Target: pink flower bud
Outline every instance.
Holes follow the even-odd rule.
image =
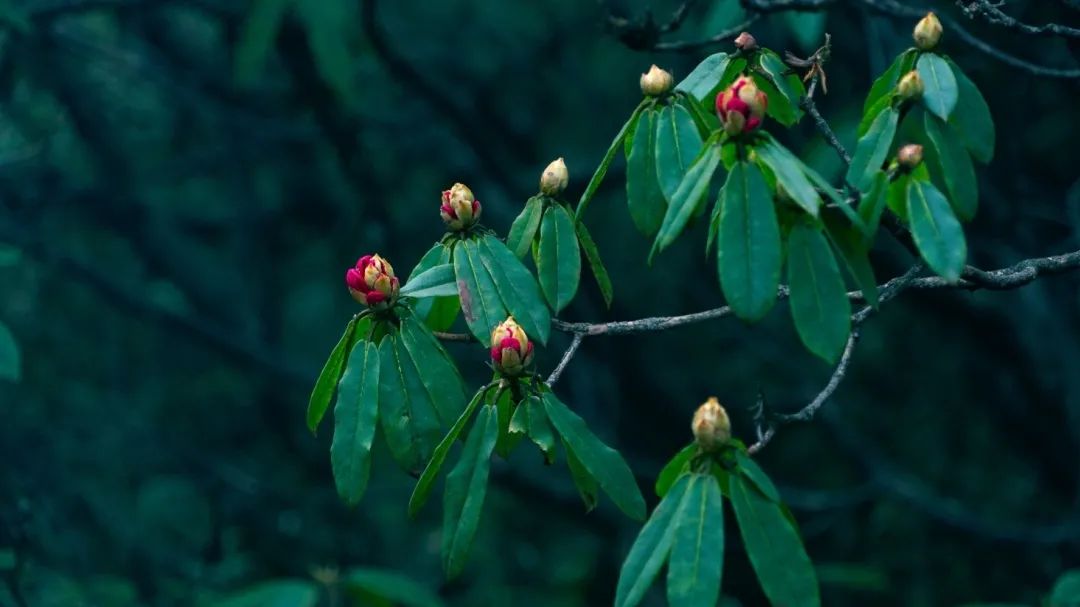
[[[748,52],[757,49],[756,39],[750,34],[744,31],[737,36],[734,40],[734,46],[741,51]]]
[[[465,230],[471,227],[478,221],[481,211],[481,205],[468,187],[460,183],[455,183],[450,189],[442,192],[442,201],[440,209],[440,215],[450,231],[458,231]]]
[[[730,421],[726,412],[715,397],[709,397],[706,402],[697,409],[693,417],[692,429],[696,442],[706,451],[713,451],[728,443],[731,437]]]
[[[897,156],[897,163],[906,171],[910,171],[919,165],[923,159],[923,146],[916,144],[903,145],[898,151]]]
[[[733,84],[716,96],[716,110],[726,132],[732,135],[742,132],[750,132],[760,127],[766,111],[768,100],[766,94],[759,89],[750,78],[741,75]]]
[[[647,96],[656,97],[665,94],[673,87],[674,83],[673,76],[668,72],[653,64],[648,72],[641,75],[639,82],[642,93]]]
[[[943,32],[943,28],[941,22],[933,12],[929,12],[924,18],[919,21],[913,31],[913,39],[917,48],[923,51],[929,51],[935,48],[940,40]]]
[[[518,376],[532,362],[533,352],[533,346],[524,331],[511,316],[505,321],[496,326],[491,335],[491,359],[495,369],[505,376],[512,377]]]
[[[365,255],[358,260],[355,266],[346,271],[346,283],[350,293],[356,301],[366,306],[374,308],[384,308],[394,303],[398,297],[399,289],[399,283],[390,264],[378,255]]]

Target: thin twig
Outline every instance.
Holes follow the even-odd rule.
[[[1024,23],[1006,14],[996,5],[991,3],[987,0],[955,0],[957,4],[966,16],[970,18],[980,16],[989,23],[1007,28],[1024,34],[1036,36],[1058,36],[1080,38],[1080,29],[1053,23],[1048,23],[1040,26],[1036,26]]]
[[[564,353],[559,363],[546,380],[546,384],[550,387],[557,381],[573,357],[584,338],[584,334],[574,334],[573,338],[570,345]]]
[[[651,50],[658,51],[685,52],[696,51],[717,44],[727,42],[748,28],[760,19],[761,15],[757,14],[751,14],[745,21],[705,39],[694,41],[685,41],[657,42]]]

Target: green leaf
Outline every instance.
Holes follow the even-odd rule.
[[[663,108],[659,114],[656,130],[655,157],[657,178],[665,198],[670,201],[690,166],[701,150],[703,142],[692,114],[680,105],[674,105]]]
[[[528,436],[533,443],[539,447],[544,456],[546,464],[554,463],[556,445],[553,431],[550,425],[541,399],[531,394],[526,400],[519,404],[510,423],[510,433]]]
[[[837,208],[826,208],[822,215],[828,236],[844,263],[855,284],[863,294],[870,305],[876,308],[878,303],[878,292],[875,275],[869,260],[869,252],[871,240],[867,238],[860,228],[853,226],[844,214],[838,211]],[[874,183],[879,183],[875,178]]]
[[[447,263],[432,267],[411,278],[400,290],[400,294],[416,298],[455,296],[458,292],[454,274],[453,264]]]
[[[949,123],[959,135],[965,146],[976,160],[984,164],[988,163],[993,159],[995,142],[995,127],[987,103],[977,87],[953,61],[946,59],[957,81],[958,95],[956,108],[949,118]]]
[[[735,458],[740,473],[744,476],[767,498],[775,502],[780,502],[780,498],[779,493],[775,486],[767,475],[757,464],[751,457],[741,450],[736,450]]]
[[[776,301],[782,263],[782,256],[779,227],[773,202],[759,168],[750,162],[740,162],[733,167],[724,186],[723,205],[720,218],[720,246],[718,250],[718,268],[722,290],[727,301],[736,315],[747,321],[755,321],[765,316]]]
[[[869,124],[881,109],[888,105],[894,93],[900,78],[912,70],[918,54],[914,49],[910,49],[897,56],[888,69],[874,81],[865,101],[863,108],[864,120]],[[882,99],[886,100],[882,106],[881,102]],[[876,107],[876,111],[871,111]]]
[[[881,216],[886,204],[889,182],[887,175],[883,172],[878,172],[874,177],[868,192],[861,198],[857,211],[866,229],[866,235],[868,243],[872,243],[874,237],[879,227]]]
[[[235,46],[233,71],[236,82],[242,86],[252,85],[256,80],[273,48],[285,14],[293,0],[253,0],[241,26]]]
[[[930,268],[949,281],[955,281],[959,278],[966,262],[966,243],[963,230],[944,196],[928,181],[912,179],[906,189],[907,211],[908,220],[915,243],[922,256]]]
[[[495,283],[482,258],[479,242],[472,240],[465,240],[457,244],[454,256],[455,274],[459,289],[459,297],[462,313],[468,327],[472,333],[482,345],[489,345],[491,332],[497,324],[505,320],[508,314]]]
[[[543,211],[544,196],[536,195],[528,199],[523,210],[513,222],[508,233],[506,244],[518,259],[522,259],[527,254],[539,228]]]
[[[872,184],[874,176],[881,171],[883,164],[887,157],[895,135],[899,119],[899,111],[894,108],[890,107],[881,112],[873,121],[865,135],[859,138],[846,179],[850,183],[861,191],[867,191]]]
[[[765,594],[772,604],[788,607],[820,607],[819,589],[813,566],[799,538],[797,531],[785,516],[780,505],[764,496],[742,475],[730,475],[729,494],[747,553]]]
[[[633,607],[641,601],[668,556],[675,537],[676,522],[692,482],[698,480],[696,475],[684,475],[679,478],[671,489],[661,501],[638,535],[622,566],[617,585],[615,607]]]
[[[417,301],[412,305],[416,315],[424,320],[431,329],[437,331],[445,331],[452,326],[460,310],[457,288],[451,295],[444,297],[424,298]],[[440,265],[453,263],[451,248],[441,243],[436,243],[421,259],[408,275],[407,284],[417,276],[427,270]]]
[[[785,126],[790,126],[799,121],[804,113],[800,108],[800,101],[806,91],[799,77],[784,75],[788,68],[777,54],[766,49],[759,52],[759,65],[772,79],[767,79],[756,73],[752,76],[758,85],[768,96],[767,114]]]
[[[369,568],[358,568],[347,571],[342,577],[342,583],[347,593],[360,600],[378,599],[391,602],[395,605],[403,607],[440,607],[444,604],[430,589],[407,576],[395,571]],[[359,603],[365,606],[369,603]]]
[[[689,466],[692,459],[698,452],[698,447],[696,443],[692,443],[678,452],[664,467],[658,475],[655,486],[655,490],[658,497],[664,497],[678,478],[689,469]]]
[[[447,477],[444,498],[443,536],[441,553],[444,567],[448,578],[454,578],[462,571],[478,526],[486,493],[490,466],[490,460],[498,435],[498,422],[494,407],[485,406],[480,411],[466,441],[459,461]]]
[[[667,207],[667,202],[661,189],[656,173],[655,150],[655,136],[659,113],[654,109],[643,113],[633,134],[630,151],[627,157],[627,202],[631,217],[637,229],[647,237],[651,237],[657,233],[663,221]]]
[[[719,52],[707,57],[698,64],[691,73],[676,85],[675,90],[687,93],[699,102],[706,103],[711,102],[731,59],[727,53]]]
[[[802,341],[810,351],[829,362],[835,362],[842,352],[850,333],[850,305],[843,280],[827,241],[819,229],[803,222],[793,226],[788,238],[788,278],[790,293],[790,305],[795,327]]]
[[[952,70],[943,58],[933,53],[925,53],[920,55],[917,64],[917,70],[924,84],[924,91],[921,99],[923,104],[929,111],[943,120],[948,120],[957,105],[959,91],[957,82]]]
[[[493,280],[505,309],[513,316],[530,338],[542,344],[546,344],[550,330],[551,318],[548,308],[535,278],[502,242],[493,236],[487,235],[482,238],[479,244],[480,258]],[[486,345],[490,338],[490,334],[480,341]]]
[[[355,316],[348,323],[342,336],[331,352],[317,380],[310,396],[307,412],[307,426],[314,435],[328,407],[344,368],[346,353],[351,352],[355,339],[358,320]],[[18,379],[19,363],[18,351],[8,329],[0,322],[0,377],[14,381]]]
[[[667,595],[669,607],[696,607],[716,605],[720,591],[724,549],[723,497],[717,479],[710,475],[696,475],[696,479],[692,480],[682,505],[676,516],[674,534],[668,565]]]
[[[454,424],[436,447],[417,483],[410,498],[408,509],[410,518],[415,517],[426,502],[446,458],[453,444],[459,437],[478,406],[482,403],[488,389],[484,388],[476,393]]]
[[[785,147],[770,136],[761,144],[755,147],[756,156],[762,162],[776,175],[777,180],[793,200],[810,215],[815,217],[818,215],[821,199],[811,182],[810,171],[800,160]],[[825,190],[832,190],[831,185]]]
[[[1080,606],[1080,569],[1072,569],[1062,574],[1055,583],[1050,595],[1048,607],[1076,607]]]
[[[724,188],[721,187],[714,204],[710,219],[707,237],[705,254],[708,256],[712,250],[712,246],[719,236],[721,213],[724,201]]]
[[[581,464],[621,510],[631,517],[641,521],[645,517],[645,503],[630,468],[619,454],[599,440],[589,429],[582,418],[569,409],[551,391],[543,394],[544,405],[549,419],[567,446],[567,450],[577,457]]]
[[[586,507],[586,512],[589,512],[595,508],[598,503],[599,497],[599,486],[598,482],[591,474],[569,446],[564,439],[563,444],[566,455],[568,468],[570,470],[572,479]]]
[[[709,145],[694,162],[673,194],[650,254],[650,258],[667,248],[681,233],[700,205],[708,191],[711,180],[720,162],[719,146]]]
[[[596,245],[583,221],[575,221],[575,228],[579,243],[593,274],[606,306],[610,308],[613,298],[613,286],[608,273],[603,263]]]
[[[908,222],[907,197],[907,189],[908,185],[911,181],[911,175],[907,174],[900,174],[894,181],[890,182],[886,179],[887,185],[887,190],[885,196],[887,207],[902,220]]]
[[[265,582],[257,584],[210,603],[211,607],[315,607],[319,598],[319,590],[313,581],[288,579]]]
[[[401,320],[399,340],[420,377],[424,394],[433,407],[433,411],[438,419],[440,430],[459,415],[465,405],[464,382],[455,364],[441,344],[428,328],[412,315],[407,315]],[[424,454],[425,461],[430,452]],[[411,418],[417,415],[414,411]]]
[[[555,203],[544,212],[541,226],[537,260],[537,272],[541,289],[551,308],[557,314],[571,302],[577,291],[579,285],[581,269],[581,255],[574,225],[574,220],[566,209]]]
[[[924,113],[924,125],[928,138],[934,149],[933,159],[937,165],[932,167],[937,170],[942,177],[949,195],[949,202],[960,220],[969,221],[974,218],[978,203],[978,192],[976,176],[971,159],[963,144],[962,139],[951,126],[929,113]]]
[[[340,382],[334,412],[335,429],[330,450],[333,475],[338,493],[349,506],[359,502],[365,490],[370,473],[370,463],[371,447],[375,432],[378,409],[378,391],[380,368],[378,347],[370,341],[359,341],[353,348],[345,371]]]
[[[621,128],[610,145],[596,170],[590,179],[577,205],[575,216],[578,221],[582,219],[587,208],[603,180],[619,148],[623,146],[628,134],[634,130],[647,100],[643,100],[637,107]]]

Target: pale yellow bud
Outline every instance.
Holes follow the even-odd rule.
[[[923,161],[923,146],[916,144],[903,145],[898,151],[897,156],[897,161],[900,166],[908,172],[918,166]]]
[[[674,83],[673,76],[668,72],[653,64],[649,71],[641,75],[640,80],[640,86],[642,93],[647,96],[656,97],[665,94],[673,87]]]
[[[929,51],[935,48],[940,40],[943,32],[943,28],[941,22],[933,12],[929,12],[924,18],[919,21],[913,31],[913,37],[916,47],[920,50],[925,51]]]
[[[692,429],[696,442],[706,451],[713,451],[728,443],[731,437],[730,420],[725,410],[715,397],[709,397],[706,402],[699,407],[693,416]]]
[[[900,80],[897,86],[897,93],[900,98],[904,100],[916,99],[922,96],[924,89],[924,84],[920,76],[917,71],[913,70],[903,76]]]
[[[549,164],[545,169],[540,178],[540,192],[545,195],[550,196],[554,196],[560,193],[567,187],[568,181],[568,170],[563,158],[560,157]]]

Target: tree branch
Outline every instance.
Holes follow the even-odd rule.
[[[564,353],[559,363],[549,376],[546,383],[550,388],[559,378],[568,365],[577,350],[580,346],[584,336],[583,334],[574,334],[573,338],[570,345]]]
[[[968,18],[981,17],[989,23],[1001,26],[1014,31],[1033,36],[1059,36],[1080,38],[1080,29],[1053,23],[1036,26],[1024,23],[1003,12],[996,4],[992,4],[989,0],[956,0],[956,4]]]

